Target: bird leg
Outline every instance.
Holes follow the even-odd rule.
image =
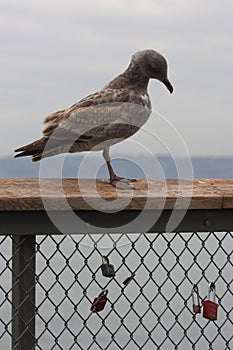
[[[136,181],[136,179],[131,179],[117,176],[114,171],[111,165],[109,153],[109,147],[106,147],[103,152],[103,156],[106,162],[110,178],[110,184],[114,187],[118,189],[125,190],[133,189],[133,188],[130,183]]]

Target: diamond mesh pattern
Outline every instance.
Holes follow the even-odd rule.
[[[0,236],[0,268],[1,266],[0,273],[0,316],[1,314],[0,321],[0,340],[1,348],[10,349],[11,347],[11,308],[12,304],[11,299],[11,276],[12,272],[11,263],[11,255],[10,251],[11,249],[11,238],[8,236]]]
[[[183,350],[190,349],[233,349],[233,312],[232,293],[233,269],[232,256],[233,236],[232,232],[218,233],[194,233],[178,234],[163,233],[155,234],[84,235],[37,236],[36,251],[36,349],[46,350],[51,349],[83,349],[87,350],[108,349],[112,350],[119,349],[158,349],[162,350],[175,349]],[[0,314],[0,349],[11,349],[12,320],[11,311],[12,304],[11,295],[12,253],[11,249],[12,237],[2,235],[0,243]],[[202,300],[206,297],[209,281],[215,281],[217,290],[216,299],[219,305],[217,321],[210,321],[203,318],[201,314],[193,315],[191,292],[192,285],[197,283]],[[98,313],[90,313],[91,304],[101,291],[108,288],[108,300],[104,310]],[[115,268],[116,276],[111,279],[103,277],[100,268],[102,255],[107,255]],[[125,287],[122,282],[134,272],[136,277]]]

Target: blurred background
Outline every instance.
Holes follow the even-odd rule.
[[[31,163],[30,159],[13,159],[14,149],[41,137],[42,124],[43,118],[55,111],[68,107],[87,95],[99,89],[126,68],[133,53],[139,50],[151,48],[156,49],[167,58],[169,66],[169,76],[175,90],[172,96],[159,81],[150,81],[149,90],[153,108],[153,112],[143,131],[139,132],[132,138],[112,147],[112,156],[122,162],[119,158],[128,158],[130,162],[124,162],[123,166],[127,176],[144,176],[132,167],[140,156],[149,165],[154,156],[167,177],[176,177],[174,161],[184,161],[184,169],[187,158],[191,158],[195,177],[232,177],[233,170],[232,105],[233,71],[233,45],[232,41],[233,27],[233,5],[231,1],[202,0],[155,0],[134,1],[104,0],[72,0],[60,1],[0,0],[0,29],[1,47],[0,66],[1,74],[0,87],[1,91],[0,166],[0,176],[38,176],[39,165]],[[84,155],[68,156],[64,172],[65,176],[76,176]],[[100,153],[88,155],[94,168],[98,169],[98,176],[107,176]],[[150,177],[160,177],[160,173],[155,171],[144,175]],[[92,171],[88,170],[82,176],[92,176]],[[52,167],[56,159],[47,164]]]

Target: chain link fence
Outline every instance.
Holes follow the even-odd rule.
[[[17,304],[19,308],[25,301],[29,307],[35,303],[33,314],[25,323],[23,331],[32,332],[30,322],[36,321],[36,338],[35,349],[45,350],[54,349],[70,350],[79,349],[87,350],[108,349],[146,350],[155,349],[164,350],[177,349],[181,350],[192,349],[233,349],[233,294],[232,290],[233,272],[232,252],[233,242],[233,232],[206,232],[178,233],[121,234],[49,235],[36,236],[35,250],[25,256],[20,246],[33,237],[27,235],[17,241],[17,236],[0,236],[0,248],[0,348],[5,350],[10,349],[24,350],[19,345],[19,339],[12,339],[13,335],[12,325],[14,317],[21,317],[12,299],[12,288],[21,283],[22,279],[29,273],[33,276],[36,292],[34,302],[30,287],[21,286],[24,299]],[[213,281],[216,286],[216,301],[219,305],[217,322],[203,318],[201,314],[193,314],[191,290],[194,284],[198,284],[201,301],[206,299],[209,283]],[[108,290],[107,302],[103,310],[97,313],[89,311],[93,301],[104,290]],[[110,262],[115,267],[115,278],[106,278],[101,274],[102,255],[108,256]],[[22,255],[24,261],[23,268],[16,272],[14,266],[14,254]],[[126,286],[122,282],[134,273],[135,277]]]

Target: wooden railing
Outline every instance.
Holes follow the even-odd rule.
[[[225,229],[226,221],[231,227],[233,218],[233,180],[209,179],[181,180],[139,180],[134,183],[135,190],[125,191],[117,191],[109,185],[107,180],[45,179],[0,179],[0,234],[21,234],[25,235],[51,233],[74,233],[97,232],[97,226],[102,230],[106,229],[110,232],[119,232],[118,228],[126,223],[131,222],[144,210],[144,217],[136,222],[138,226],[127,226],[126,232],[133,232],[138,229],[141,233],[145,227],[145,232],[156,232],[166,230],[167,221],[172,211],[179,214],[183,218],[177,221],[177,226],[171,230],[185,231],[201,230],[208,231]],[[66,219],[72,210],[80,218],[79,225]],[[62,230],[57,227],[56,222],[60,218],[63,222]],[[148,220],[152,220],[152,226],[148,227]],[[47,214],[53,214],[53,221]],[[158,215],[157,220],[152,219]]]

